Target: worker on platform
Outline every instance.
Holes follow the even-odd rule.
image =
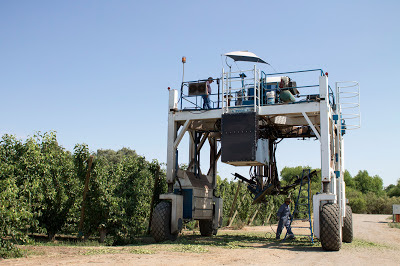
[[[210,84],[213,82],[213,78],[211,77],[209,77],[206,83],[206,93],[207,94],[203,95],[203,109],[210,109],[210,101],[209,97],[211,94],[211,88]]]
[[[291,229],[290,224],[291,214],[290,210],[290,206],[289,206],[291,201],[290,197],[287,197],[284,202],[280,207],[277,213],[277,217],[279,222],[278,225],[276,235],[276,239],[280,239],[281,234],[284,226],[286,227],[288,235],[288,238],[293,239],[294,235]]]

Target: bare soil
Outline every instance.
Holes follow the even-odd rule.
[[[396,228],[390,228],[388,224],[390,215],[369,215],[353,214],[354,238],[353,243],[343,245],[341,250],[337,252],[324,252],[319,243],[311,244],[307,238],[298,235],[308,233],[305,229],[293,229],[298,236],[295,241],[274,241],[274,232],[276,225],[268,226],[246,227],[241,230],[220,230],[218,236],[211,238],[201,238],[198,232],[185,232],[176,243],[156,244],[149,239],[145,244],[120,247],[89,247],[67,246],[23,246],[28,252],[27,258],[1,260],[0,264],[7,265],[94,265],[98,264],[107,265],[202,265],[210,264],[217,265],[250,265],[281,264],[314,265],[322,263],[330,265],[346,265],[355,264],[378,265],[399,265],[400,257],[400,230]],[[307,225],[307,223],[297,225]]]

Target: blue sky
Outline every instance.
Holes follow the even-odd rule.
[[[185,79],[190,80],[219,76],[221,72],[221,54],[237,50],[249,50],[266,60],[279,72],[306,69],[321,68],[329,72],[330,84],[342,80],[358,80],[361,86],[362,129],[345,134],[345,166],[354,175],[360,170],[368,170],[371,175],[379,175],[386,185],[396,182],[400,175],[397,169],[397,153],[400,149],[399,141],[400,121],[398,108],[400,45],[399,1],[304,1],[171,1],[0,1],[0,69],[1,113],[0,134],[9,133],[24,139],[38,131],[56,130],[61,145],[70,150],[78,143],[87,143],[92,151],[102,148],[118,149],[124,147],[132,148],[148,159],[166,160],[166,143],[168,88],[179,88],[182,77],[181,57],[186,55]],[[319,168],[319,144],[314,141],[285,141],[278,148],[278,166],[310,165]],[[237,170],[222,165],[219,171],[222,178]]]

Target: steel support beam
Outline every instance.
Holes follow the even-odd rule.
[[[306,120],[316,136],[319,141],[320,139],[321,138],[319,133],[315,127],[306,113],[307,112],[302,112],[303,115]]]
[[[179,144],[187,130],[189,126],[189,124],[191,121],[192,120],[187,120],[183,126],[183,127],[174,142],[174,146],[173,146],[175,150],[177,148]]]
[[[331,165],[330,167],[331,159],[331,147],[330,124],[330,109],[328,96],[329,98],[328,89],[328,78],[325,76],[319,76],[319,82],[320,94],[321,100],[319,104],[320,106],[320,132],[321,154],[321,174],[322,182],[331,182]]]

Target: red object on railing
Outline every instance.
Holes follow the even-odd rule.
[[[168,90],[170,90],[170,87],[168,87]]]
[[[283,88],[284,86],[284,82],[282,78],[279,84],[279,88]]]
[[[325,74],[328,78],[328,72],[327,72]]]

